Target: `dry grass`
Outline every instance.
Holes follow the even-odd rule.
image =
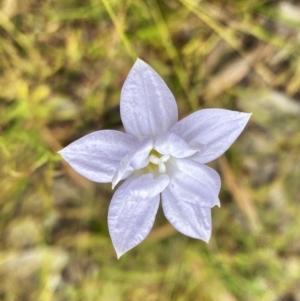
[[[166,0],[92,0],[88,1],[72,0],[2,0],[0,14],[0,175],[1,183],[0,206],[0,300],[9,301],[111,301],[191,301],[236,301],[300,301],[300,47],[300,4],[296,1],[230,0],[226,1]],[[222,175],[221,208],[213,208],[213,235],[209,244],[187,238],[173,230],[160,211],[153,231],[145,241],[117,261],[109,236],[106,219],[112,192],[109,185],[91,183],[77,174],[63,162],[55,152],[65,145],[89,132],[106,128],[122,129],[119,111],[120,89],[137,55],[159,71],[175,95],[182,117],[195,110],[207,107],[218,107],[253,112],[252,119],[241,137],[224,156],[212,164]]]

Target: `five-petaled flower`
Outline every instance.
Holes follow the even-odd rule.
[[[178,112],[176,102],[170,90],[158,74],[142,60],[138,59],[131,70],[122,88],[120,107],[122,120],[126,133],[112,130],[103,130],[91,133],[72,143],[59,152],[66,161],[78,172],[90,180],[103,183],[112,182],[113,189],[120,181],[123,181],[114,194],[109,208],[108,221],[110,235],[118,257],[122,255],[145,239],[152,227],[157,213],[161,196],[163,212],[171,224],[179,231],[188,236],[209,242],[211,234],[211,208],[216,205],[220,206],[218,195],[220,190],[220,178],[217,172],[204,164],[214,160],[225,152],[241,133],[249,119],[251,114],[244,113],[222,109],[204,109],[193,113],[178,122]]]

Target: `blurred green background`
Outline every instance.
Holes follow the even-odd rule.
[[[171,301],[215,301],[295,301],[300,300],[300,27],[300,1],[276,0],[230,0],[226,1],[162,0],[1,0],[0,5],[0,231],[0,301],[43,301]],[[145,241],[117,260],[107,229],[107,210],[113,193],[109,184],[92,183],[75,173],[55,152],[86,133],[107,128],[122,130],[119,109],[121,87],[137,56],[143,59],[159,73],[175,95],[181,118],[200,108],[217,107],[252,112],[252,118],[241,136],[224,156],[210,164],[222,176],[221,208],[213,208],[213,234],[209,244],[183,236],[171,227],[160,210],[153,230]]]

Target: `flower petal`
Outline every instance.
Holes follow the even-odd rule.
[[[128,75],[121,92],[121,116],[126,132],[142,140],[145,136],[151,136],[153,137],[168,131],[178,120],[178,114],[176,102],[173,95],[161,77],[147,64],[138,58]]]
[[[175,134],[173,133],[168,133],[161,135],[155,140],[154,147],[159,153],[163,154],[170,155],[176,158],[183,158],[188,157],[194,154],[199,151],[192,148],[182,139]]]
[[[135,137],[118,131],[108,130],[102,130],[87,135],[75,141],[60,151],[59,152],[62,157],[79,173],[92,181],[105,183],[106,182],[111,182],[113,176],[122,158],[129,152],[139,144]]]
[[[152,174],[146,174],[137,179],[129,178],[117,189],[113,197],[109,208],[108,217],[108,223],[110,235],[117,254],[118,258],[144,240],[152,228],[159,205],[159,195],[169,183],[169,179],[167,175],[163,175],[155,179],[154,180]]]
[[[218,195],[220,190],[221,184],[220,177],[216,171],[209,167],[189,159],[174,159],[170,161],[171,167],[171,178],[169,187],[167,188],[171,194],[181,201],[196,205],[200,207],[205,207],[210,208],[216,205],[220,206]]]
[[[123,179],[128,177],[134,169],[140,169],[148,165],[149,161],[148,155],[153,147],[153,143],[152,139],[149,137],[145,139],[139,144],[139,145],[124,157],[121,161],[112,179],[112,188],[114,189],[118,182]]]
[[[164,213],[166,217],[173,226],[180,232],[190,237],[200,239],[206,242],[210,240],[212,226],[211,225],[211,209],[208,207],[201,207],[197,205],[185,202],[177,198],[177,196],[172,194],[172,190],[167,188],[166,190],[162,192],[162,206]]]
[[[177,123],[169,131],[176,134],[187,142],[191,147],[195,147],[197,144],[200,148],[200,151],[193,156],[193,159],[200,163],[207,163],[215,159],[224,153],[237,138],[244,128],[250,118],[251,114],[221,109],[203,109],[188,116]]]

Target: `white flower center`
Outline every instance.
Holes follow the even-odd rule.
[[[157,156],[153,154],[149,156],[149,162],[154,164],[157,165],[158,165],[159,171],[160,173],[164,173],[166,172],[166,168],[165,163],[166,162],[170,159],[170,155],[164,155],[160,157]]]

